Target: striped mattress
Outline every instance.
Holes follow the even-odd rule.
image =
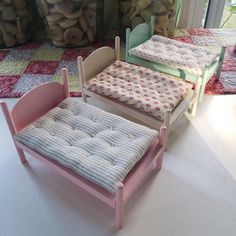
[[[64,166],[68,167],[86,179],[95,183],[110,192],[114,192],[116,184],[124,179],[137,162],[142,158],[158,134],[156,131],[129,121],[116,115],[111,114],[73,98],[67,98],[57,106],[31,124],[26,127],[15,136],[15,139],[48,158],[54,159]]]

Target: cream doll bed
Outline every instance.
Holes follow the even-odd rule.
[[[190,85],[183,81],[164,74],[159,73],[143,67],[139,67],[126,63],[120,61],[120,41],[119,37],[116,37],[115,45],[115,49],[108,47],[103,47],[98,49],[88,56],[84,63],[82,57],[78,58],[80,84],[83,100],[87,103],[87,96],[89,96],[102,101],[140,121],[145,123],[149,126],[158,129],[164,124],[167,128],[167,135],[169,132],[170,128],[176,120],[180,118],[190,107],[191,109],[192,115],[195,115],[197,107],[199,90],[201,83],[201,78],[199,78],[195,91],[190,88],[179,102],[175,103],[175,107],[171,112],[168,108],[161,113],[155,114],[149,104],[143,103],[136,105],[139,101],[134,98],[137,94],[131,98],[127,99],[127,96],[122,97],[122,90],[125,86],[127,93],[129,82],[122,86],[120,78],[127,80],[128,75],[123,71],[123,67],[126,67],[138,77],[138,72],[135,74],[135,70],[141,70],[142,75],[142,79],[134,77],[139,81],[135,84],[132,80],[132,86],[135,85],[143,89],[146,80],[152,80],[153,83],[156,83],[157,79],[161,80],[165,80],[169,83],[174,83],[177,88],[179,83],[183,86],[189,87]],[[151,93],[154,90],[148,90],[143,96],[144,98],[149,100],[153,97]],[[159,92],[161,96],[165,96],[163,91],[157,90],[159,91],[154,91],[154,103]],[[103,83],[109,80],[109,84],[105,87]],[[110,72],[114,70],[115,75],[111,76]],[[111,83],[113,85],[112,90],[108,87]],[[160,106],[162,106],[162,102],[158,101]],[[143,108],[147,105],[148,109]],[[156,80],[152,78],[156,76]],[[170,92],[172,88],[168,88]],[[146,71],[148,75],[145,76]],[[117,81],[115,79],[119,77]]]

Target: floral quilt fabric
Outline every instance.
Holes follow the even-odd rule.
[[[166,75],[162,73],[153,71],[143,67],[130,64],[120,61],[116,61],[105,69],[105,70],[90,80],[84,85],[86,89],[118,100],[152,115],[156,117],[160,120],[163,120],[166,113],[168,111],[172,112],[179,103],[188,93],[191,89],[192,85],[177,78],[172,76]]]
[[[197,75],[202,75],[203,71],[204,71],[205,67],[211,65],[214,60],[219,56],[220,50],[218,51],[198,46],[193,45],[188,43],[180,42],[175,40],[160,36],[154,35],[148,40],[144,43],[136,47],[129,50],[129,54],[151,61],[171,66],[180,69],[184,70]]]

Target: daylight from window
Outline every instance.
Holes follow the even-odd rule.
[[[232,28],[236,29],[236,0],[226,0],[226,2],[222,18],[220,27],[223,28]]]

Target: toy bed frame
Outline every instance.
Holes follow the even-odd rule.
[[[196,84],[199,78],[201,78],[202,82],[199,93],[199,101],[200,103],[203,99],[206,84],[214,73],[216,72],[216,79],[219,80],[226,48],[226,47],[222,46],[220,55],[218,59],[212,62],[211,66],[205,66],[204,73],[200,76],[196,75],[187,71],[159,63],[149,61],[138,57],[133,55],[129,55],[129,50],[145,42],[151,38],[154,33],[154,26],[155,18],[153,15],[150,20],[150,24],[143,23],[135,27],[132,31],[128,28],[126,30],[126,43],[125,56],[126,62],[132,63],[144,66],[154,70],[160,71],[169,74],[173,75],[185,80],[192,82]]]
[[[14,136],[24,128],[52,109],[69,96],[68,83],[68,78],[67,69],[62,69],[63,80],[63,84],[56,82],[45,83],[31,90],[20,99],[10,112],[5,102],[0,101],[0,105],[4,114],[18,154],[20,159],[23,164],[27,162],[24,152],[28,153],[51,167],[57,172],[83,189],[113,208],[115,208],[116,214],[116,224],[117,228],[121,228],[123,224],[123,218],[124,206],[134,193],[141,183],[151,172],[154,169],[158,171],[161,169],[164,149],[165,141],[166,127],[162,126],[158,135],[143,157],[134,167],[126,177],[124,181],[117,183],[115,193],[111,193],[104,189],[80,176],[73,171],[63,166],[57,162],[42,155],[30,148],[14,139]]]
[[[165,143],[167,144],[168,137],[171,126],[187,111],[190,110],[193,117],[196,113],[198,104],[198,100],[199,92],[201,84],[201,78],[198,78],[196,86],[194,92],[189,93],[187,97],[185,97],[175,109],[172,113],[168,112],[166,114],[163,121],[159,120],[153,116],[146,113],[138,109],[132,107],[113,98],[105,96],[89,90],[84,87],[84,84],[102,71],[117,60],[120,60],[120,38],[117,36],[115,39],[115,49],[107,46],[99,48],[92,53],[83,61],[82,57],[78,57],[79,73],[80,86],[84,102],[87,102],[87,96],[97,99],[126,114],[140,121],[145,123],[149,126],[155,129],[159,129],[164,124],[167,128],[167,132],[166,139]]]

